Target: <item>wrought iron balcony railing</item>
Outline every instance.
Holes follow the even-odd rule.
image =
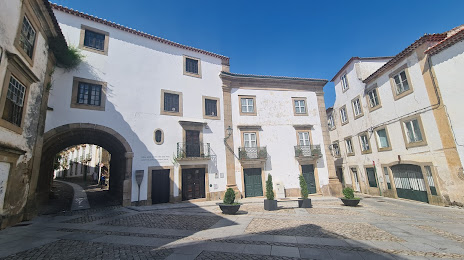
[[[240,160],[253,159],[267,159],[268,156],[266,147],[239,147],[239,156]]]
[[[296,145],[298,146],[294,146],[295,153],[295,157],[321,157],[322,154],[320,145]]]
[[[177,144],[177,159],[194,158],[210,158],[211,154],[211,152],[210,143],[188,143],[180,142],[178,143]]]

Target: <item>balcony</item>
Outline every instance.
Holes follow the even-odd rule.
[[[181,142],[177,143],[177,160],[209,160],[211,156],[211,152],[210,143],[188,143]]]
[[[297,160],[301,163],[309,162],[313,162],[322,157],[322,154],[320,145],[296,145],[298,146],[294,146],[295,156]]]
[[[267,160],[268,156],[266,147],[240,147],[238,148],[239,154],[239,160],[240,160],[242,164],[248,164],[263,163]]]

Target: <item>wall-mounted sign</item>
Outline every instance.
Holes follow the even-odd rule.
[[[139,186],[140,186],[143,180],[144,174],[144,170],[136,170],[135,175],[136,181],[138,185]]]

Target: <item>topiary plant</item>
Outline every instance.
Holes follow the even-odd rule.
[[[343,189],[343,193],[345,197],[345,199],[354,199],[354,190],[352,188],[348,187],[347,187]]]
[[[268,174],[268,178],[266,182],[266,196],[267,200],[274,200],[273,184],[272,179],[272,175],[270,174]]]
[[[226,204],[234,204],[235,198],[235,193],[233,189],[232,188],[228,188],[224,196],[223,203]]]
[[[301,196],[303,199],[307,199],[308,197],[308,191],[307,184],[303,176],[303,175],[300,174],[299,176],[300,190]]]

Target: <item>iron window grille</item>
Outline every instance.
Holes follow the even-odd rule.
[[[104,34],[99,33],[89,30],[85,30],[84,41],[84,46],[103,51],[104,50],[105,36]]]
[[[186,66],[186,72],[194,74],[199,74],[199,71],[198,60],[189,58],[186,58],[185,62]]]
[[[164,111],[171,112],[179,112],[179,95],[170,93],[164,93]]]
[[[101,105],[102,87],[101,85],[88,83],[84,82],[79,82],[78,86],[78,90],[77,103],[80,104],[85,104],[93,106],[99,106]]]
[[[205,112],[206,116],[217,116],[217,100],[205,99]]]
[[[8,87],[6,99],[3,113],[2,118],[15,125],[21,126],[23,110],[25,95],[26,87],[18,81],[15,77],[11,76],[10,81]]]
[[[24,50],[29,57],[32,58],[35,41],[36,32],[34,28],[32,26],[29,20],[26,16],[24,16],[19,42],[20,47]]]

